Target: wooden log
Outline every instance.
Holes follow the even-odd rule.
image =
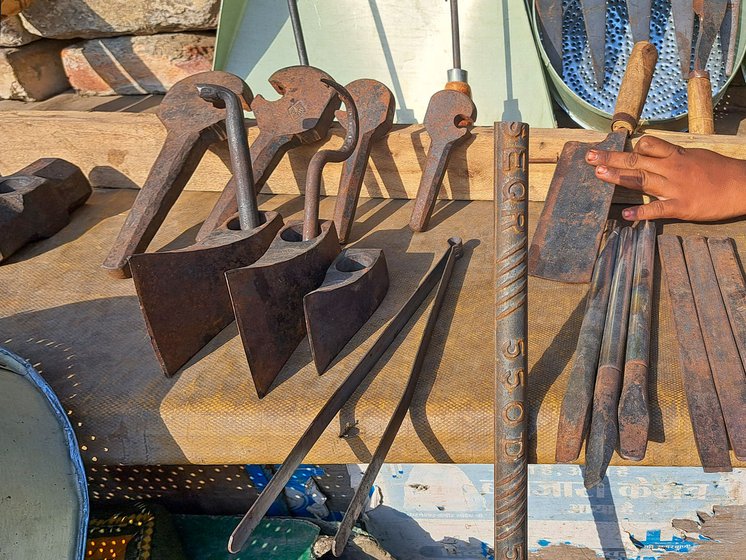
[[[79,166],[87,175],[94,187],[140,188],[165,138],[165,130],[155,114],[146,113],[51,111],[0,111],[0,174],[11,174],[41,157],[61,157]],[[384,198],[415,198],[430,139],[422,125],[396,126],[385,140],[374,145],[361,196]],[[477,127],[471,140],[454,151],[440,196],[446,199],[471,200],[491,200],[493,196],[492,177],[493,140],[491,127]],[[544,201],[560,151],[567,141],[593,142],[604,140],[606,133],[577,129],[532,129],[529,152],[531,156],[530,200]],[[341,128],[337,127],[327,142],[297,148],[285,156],[263,190],[268,193],[293,194],[301,192],[308,162],[317,149],[338,147],[342,141]],[[727,156],[746,159],[746,145],[741,137],[720,135],[707,136],[661,131],[647,133],[689,148],[707,148]],[[187,186],[188,190],[221,191],[229,177],[227,145],[222,144],[208,152]],[[322,194],[336,195],[342,163],[325,166]],[[640,202],[640,196],[620,189],[615,196],[615,202]],[[249,120],[249,141],[253,141],[258,133],[253,122]]]

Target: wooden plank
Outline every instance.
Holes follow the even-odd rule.
[[[153,113],[52,111],[1,111],[0,118],[0,173],[10,174],[41,157],[61,157],[79,165],[89,177],[94,186],[125,188],[136,188],[143,183],[165,137],[165,130]],[[362,197],[415,198],[429,143],[429,137],[421,125],[397,126],[385,141],[375,145],[362,191]],[[492,127],[477,127],[470,141],[453,153],[440,198],[466,200],[492,200]],[[559,154],[566,141],[594,142],[603,140],[605,133],[576,129],[533,129],[530,138],[530,200],[544,201]],[[317,149],[337,147],[342,143],[341,129],[336,128],[330,139],[323,143],[299,148],[284,157],[263,192],[279,194],[300,193],[309,160]],[[227,149],[223,143],[208,152],[186,188],[191,190],[220,191],[230,177]],[[728,156],[746,158],[746,144],[737,136],[703,136],[661,131],[648,131],[654,135],[687,147],[707,148]],[[324,173],[324,194],[336,194],[342,164],[328,164]],[[618,202],[640,199],[637,195],[620,193],[614,199]],[[258,132],[254,123],[250,122],[249,137],[252,142]]]

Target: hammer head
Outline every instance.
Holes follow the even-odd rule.
[[[470,134],[469,127],[474,124],[477,114],[476,106],[470,97],[461,92],[453,90],[440,90],[431,97],[425,114],[424,125],[433,141],[437,141],[445,143],[453,142]]]
[[[167,129],[200,131],[213,125],[225,119],[225,111],[219,107],[207,105],[200,97],[196,85],[201,84],[212,84],[222,86],[232,91],[241,98],[247,110],[253,98],[252,92],[247,85],[241,78],[227,72],[217,71],[208,71],[189,76],[174,84],[164,97],[158,108],[157,115]]]
[[[259,129],[270,136],[295,136],[303,143],[313,143],[325,137],[334,117],[334,112],[340,105],[340,101],[335,91],[322,83],[322,79],[333,80],[328,74],[312,66],[293,66],[278,70],[269,79],[270,84],[282,96],[279,100],[269,101],[258,94],[251,104]]]
[[[370,140],[375,141],[386,135],[392,127],[396,104],[394,96],[387,86],[378,81],[371,79],[360,79],[349,83],[346,88],[352,97],[358,112],[360,136],[370,135]],[[346,111],[336,111],[336,118],[346,130],[348,126]]]
[[[15,174],[0,179],[0,262],[29,242],[52,236],[69,223],[69,215],[71,211],[85,202],[93,191],[86,177],[78,167],[64,160],[56,158],[45,158],[36,161]]]

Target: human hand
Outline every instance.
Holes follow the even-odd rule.
[[[595,168],[595,175],[604,181],[654,196],[658,199],[644,205],[623,209],[622,216],[630,221],[664,218],[675,218],[692,221],[716,221],[746,215],[746,161],[727,157],[705,149],[684,148],[652,136],[644,136],[637,143],[632,152],[613,152],[591,149],[586,155],[586,161]]]

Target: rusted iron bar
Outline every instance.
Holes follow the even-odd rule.
[[[645,457],[649,427],[648,377],[652,308],[652,296],[655,261],[655,250],[656,228],[655,222],[645,221],[637,225],[638,230],[635,251],[635,260],[631,294],[623,384],[618,410],[619,432],[619,453],[622,458],[639,461]]]
[[[448,239],[449,247],[423,279],[414,292],[383,330],[370,349],[362,358],[319,412],[291,451],[286,459],[240,522],[229,538],[228,550],[233,553],[239,552],[276,498],[281,492],[299,465],[330,423],[364,380],[375,365],[442,277],[447,263],[452,254],[457,255],[462,251],[462,242],[460,238]]]
[[[335,90],[345,105],[346,113],[346,133],[343,144],[340,148],[333,150],[328,149],[317,152],[310,161],[307,173],[309,179],[306,184],[304,213],[303,240],[308,241],[316,237],[319,233],[319,203],[321,187],[321,177],[324,166],[329,162],[343,162],[352,155],[357,145],[359,122],[357,109],[350,93],[344,88],[332,80],[322,79],[323,83]]]
[[[226,108],[226,114],[225,123],[232,171],[237,184],[236,194],[240,226],[242,230],[249,230],[260,226],[260,220],[254,184],[252,168],[247,136],[240,99],[230,90],[222,86],[207,84],[197,84],[196,87],[201,97],[216,106]]]
[[[697,450],[705,472],[719,472],[732,470],[728,446],[728,440],[720,404],[698,319],[697,312],[681,245],[678,237],[670,235],[660,235],[657,240],[662,267],[666,280],[679,349],[679,358],[685,392]]]
[[[494,279],[496,351],[495,357],[494,498],[494,558],[501,560],[527,559],[527,431],[526,388],[528,329],[527,315],[528,185],[528,150],[529,124],[514,122],[499,122],[494,125],[495,149],[495,266]]]
[[[340,243],[344,244],[349,240],[358,201],[373,143],[385,137],[392,128],[395,111],[395,96],[384,84],[372,79],[360,79],[347,84],[346,88],[352,96],[358,110],[359,124],[358,140],[354,152],[344,163],[340,179],[334,214],[334,221]],[[337,110],[337,117],[341,125],[347,129],[346,113]]]
[[[633,270],[636,229],[626,227],[621,230],[617,260],[613,277],[594,391],[591,421],[586,447],[586,467],[584,473],[584,482],[587,489],[597,485],[603,478],[618,441],[618,422],[617,413],[623,372]]]
[[[729,440],[736,457],[742,460],[746,459],[746,386],[744,370],[731,328],[705,238],[700,236],[684,237],[683,244],[684,254],[703,338],[724,418]]]
[[[746,365],[746,286],[734,245],[734,239],[710,237],[707,241],[712,260],[728,316],[742,363]]]
[[[588,293],[585,313],[578,337],[576,356],[560,410],[555,458],[557,462],[565,463],[577,460],[588,429],[600,350],[619,241],[619,228],[614,223],[597,259]]]
[[[304,38],[297,4],[297,0],[288,0],[288,8],[294,36],[300,64],[304,66],[308,66],[309,62]]]
[[[337,558],[341,555],[351,534],[353,526],[360,515],[373,484],[384,462],[411,404],[430,342],[448,286],[455,262],[462,254],[462,248],[458,245],[455,250],[450,252],[442,275],[438,284],[434,298],[408,379],[401,398],[389,422],[358,487],[355,492],[336,534],[332,547],[332,552]]]

